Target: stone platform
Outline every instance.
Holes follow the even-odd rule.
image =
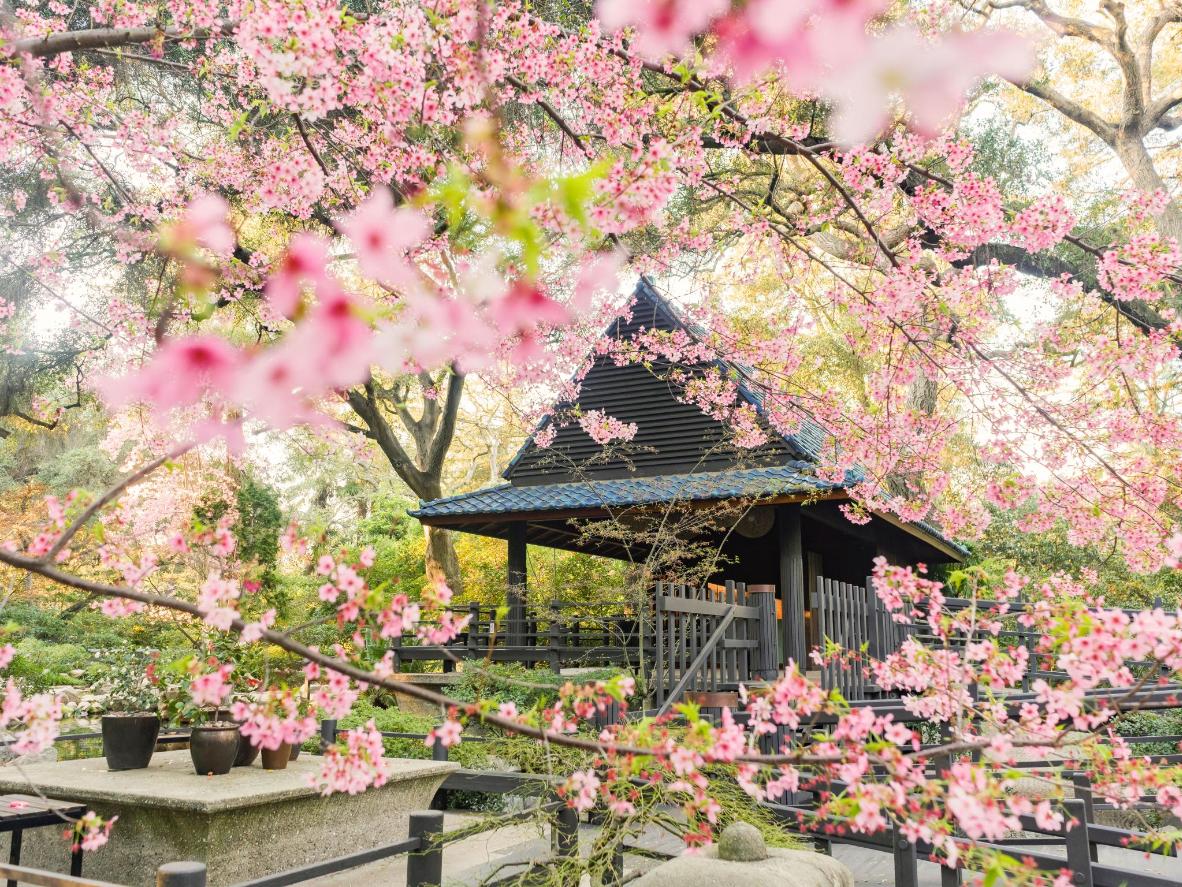
[[[455,763],[404,759],[388,759],[390,779],[383,787],[357,795],[322,796],[309,783],[320,768],[321,758],[305,754],[281,771],[266,771],[257,763],[222,776],[199,776],[194,772],[188,751],[156,753],[147,770],[109,771],[103,758],[41,763],[0,771],[0,792],[30,792],[30,786],[49,796],[84,803],[104,817],[119,816],[107,847],[85,856],[84,876],[137,887],[155,884],[155,868],[168,861],[195,860],[207,863],[210,887],[220,887],[337,856],[402,840],[407,834],[409,812],[425,809]],[[60,829],[39,829],[25,833],[22,864],[59,871],[68,855]],[[8,836],[3,836],[0,849],[7,859]]]

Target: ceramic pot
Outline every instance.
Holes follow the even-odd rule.
[[[156,715],[146,714],[104,715],[101,720],[104,755],[110,770],[146,769],[154,752],[161,724],[160,718]]]
[[[234,763],[234,767],[250,766],[257,758],[260,752],[259,747],[253,745],[247,737],[243,736],[239,732],[239,742],[237,754]]]
[[[238,725],[234,724],[228,725],[210,725],[193,727],[190,738],[190,751],[195,770],[200,775],[223,775],[229,773],[237,756],[239,743]]]
[[[291,758],[291,752],[292,746],[288,743],[283,743],[276,749],[262,749],[262,765],[265,770],[279,770],[286,769],[288,763]]]

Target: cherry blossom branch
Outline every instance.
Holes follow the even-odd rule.
[[[177,447],[167,453],[152,460],[109,488],[100,496],[88,505],[62,533],[57,540],[39,561],[45,564],[50,563],[63,551],[70,541],[101,509],[114,500],[127,489],[143,480],[167,462],[177,459],[197,444],[190,442]]]
[[[14,41],[6,48],[12,56],[26,55],[36,58],[52,57],[59,54],[91,50],[112,49],[124,46],[145,44],[166,39],[177,40],[204,40],[231,35],[239,25],[237,21],[224,20],[210,27],[189,29],[148,27],[128,28],[99,28],[51,33],[41,37],[27,38]]]

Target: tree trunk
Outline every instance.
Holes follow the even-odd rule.
[[[426,550],[425,567],[427,580],[434,583],[440,581],[445,582],[454,593],[459,594],[462,590],[462,575],[452,532],[438,527],[424,526],[426,538]]]
[[[1113,146],[1133,185],[1137,190],[1148,193],[1160,190],[1168,192],[1141,137],[1132,132],[1120,132],[1117,136]],[[1182,245],[1182,212],[1176,200],[1171,199],[1163,212],[1157,219],[1157,227],[1163,236],[1174,238],[1178,243]]]
[[[376,442],[397,474],[421,500],[428,501],[443,497],[442,480],[445,458],[454,436],[455,424],[463,389],[463,375],[451,370],[447,379],[445,399],[441,405],[437,399],[425,400],[421,416],[416,419],[405,407],[405,388],[379,392],[372,379],[361,388],[348,391],[345,399],[366,427],[355,429]],[[444,580],[454,593],[460,593],[463,585],[455,546],[450,532],[425,526],[426,538],[425,569],[428,580]],[[411,456],[398,439],[383,410],[383,402],[386,410],[396,415],[409,433],[415,446],[415,455]],[[437,380],[424,373],[421,379],[424,387],[442,387],[442,377]]]

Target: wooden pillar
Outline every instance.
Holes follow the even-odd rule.
[[[777,509],[776,521],[778,532],[780,585],[783,601],[782,624],[785,658],[794,660],[802,672],[808,669],[805,624],[804,559],[801,531],[800,505],[779,505]]]
[[[746,604],[755,608],[759,613],[756,625],[756,639],[759,645],[750,665],[753,678],[775,681],[779,671],[779,644],[777,634],[775,599],[776,586],[768,584],[753,584],[746,587]]]
[[[526,522],[518,521],[509,524],[508,545],[508,586],[506,602],[508,606],[507,631],[507,643],[511,646],[523,646],[525,641],[525,604],[527,593],[527,563]]]

